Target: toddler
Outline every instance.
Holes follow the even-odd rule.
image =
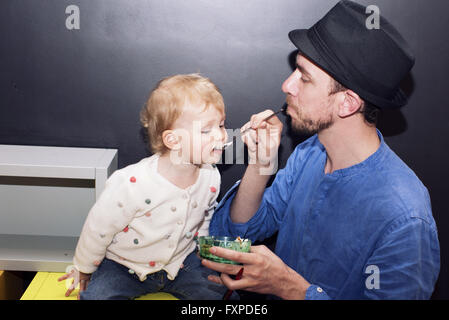
[[[141,122],[148,132],[149,142],[154,155],[114,172],[108,179],[103,192],[88,214],[78,242],[73,262],[76,268],[59,279],[60,281],[73,277],[74,282],[65,295],[69,295],[80,282],[80,299],[131,299],[148,293],[161,291],[169,293],[180,299],[221,299],[227,288],[207,281],[207,277],[212,271],[202,266],[196,251],[195,236],[207,235],[210,220],[213,213],[220,186],[220,174],[214,163],[219,161],[227,136],[224,125],[225,115],[223,98],[218,89],[210,80],[197,74],[171,76],[161,80],[153,91],[141,113]]]

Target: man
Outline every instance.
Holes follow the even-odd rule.
[[[258,150],[278,150],[282,124],[277,117],[265,118],[274,112],[269,110],[253,116],[243,129],[251,127],[250,134],[244,137],[252,160],[243,177],[225,196],[217,208],[210,226],[210,234],[263,240],[278,231],[275,254],[264,246],[253,246],[249,254],[213,247],[211,253],[243,263],[244,270],[241,280],[233,280],[229,275],[236,275],[242,266],[221,264],[203,259],[203,265],[222,273],[220,277],[208,277],[211,281],[224,284],[230,289],[243,289],[287,299],[427,299],[431,296],[439,271],[439,245],[436,227],[432,214],[428,191],[412,171],[387,145],[375,125],[375,110],[397,108],[406,104],[406,97],[399,88],[399,84],[413,66],[414,59],[406,43],[395,29],[384,18],[380,19],[380,29],[367,30],[365,7],[349,1],[341,1],[309,30],[294,30],[288,35],[299,51],[296,61],[297,67],[281,87],[287,97],[287,114],[291,117],[293,129],[314,135],[297,147],[289,158],[285,168],[279,171],[271,186],[265,189],[269,176],[259,173],[275,159],[275,152],[258,152]]]

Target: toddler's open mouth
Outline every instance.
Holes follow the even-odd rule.
[[[214,146],[213,149],[213,151],[223,151],[227,148],[233,144],[233,141],[229,141],[231,142],[223,143],[225,144],[221,143],[219,144]]]

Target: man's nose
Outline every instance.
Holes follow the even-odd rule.
[[[293,96],[297,96],[298,95],[298,91],[299,79],[301,78],[301,74],[299,70],[297,68],[284,82],[282,85],[282,91],[287,94],[289,94]]]

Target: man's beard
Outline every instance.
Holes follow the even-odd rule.
[[[309,118],[304,117],[303,115],[298,112],[299,120],[292,119],[291,123],[292,127],[292,130],[296,133],[304,135],[313,135],[317,133],[330,127],[334,122],[334,120],[331,114],[325,119],[320,119],[315,121]]]

